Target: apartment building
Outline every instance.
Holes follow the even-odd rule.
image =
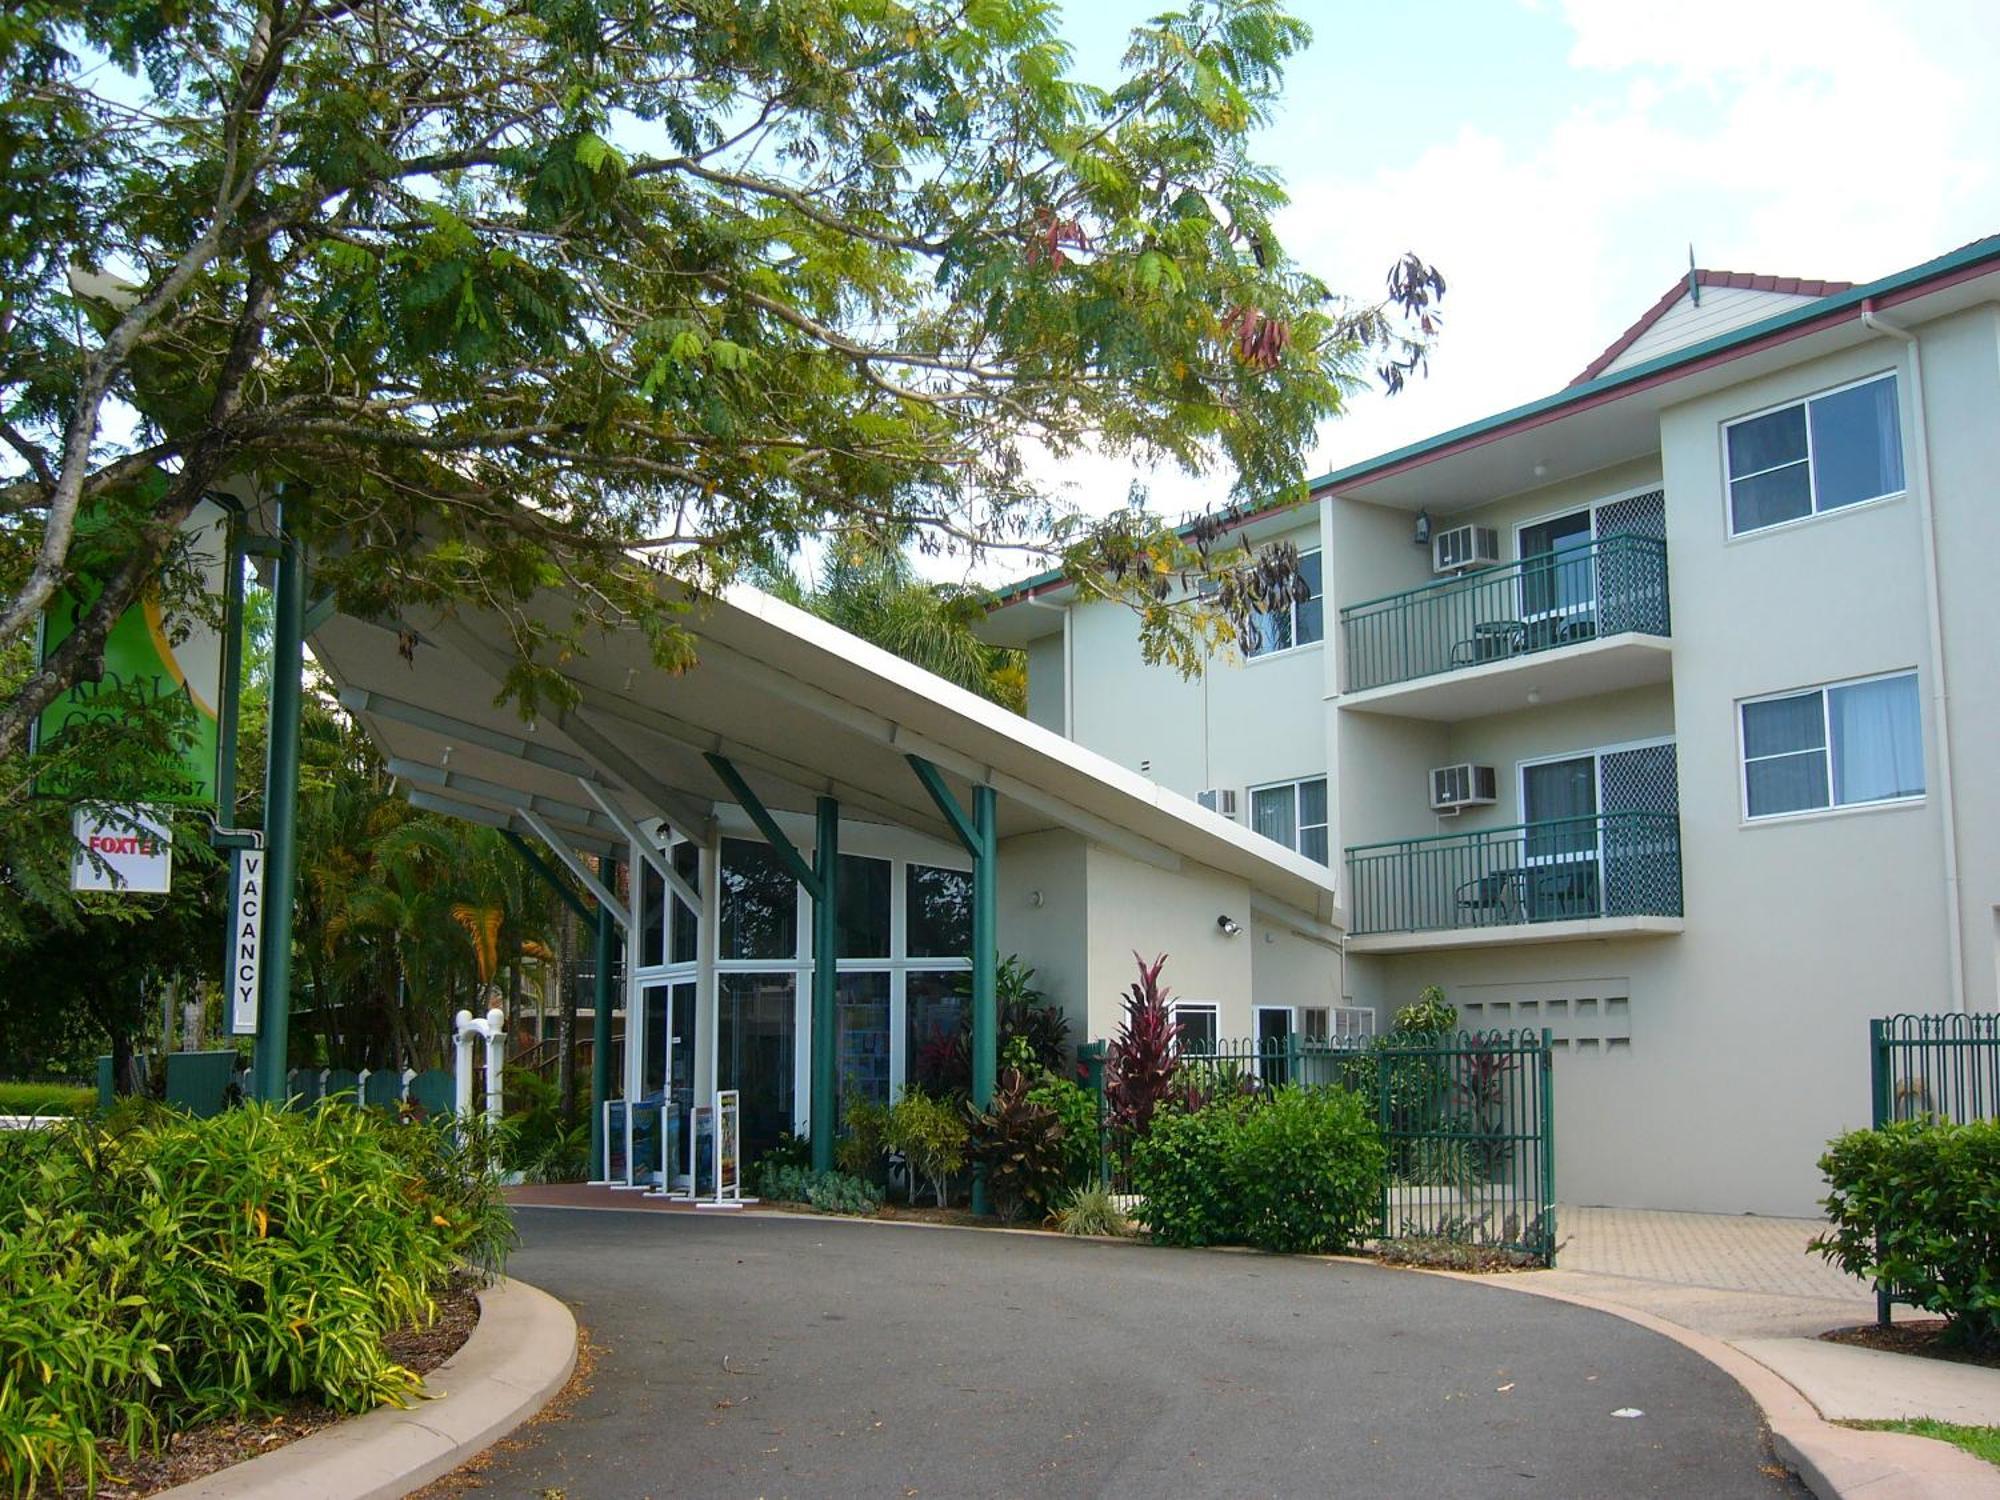
[[[1294,542],[1314,597],[1265,621],[1259,646],[1189,681],[1141,662],[1130,617],[1045,575],[1007,592],[986,629],[1028,651],[1030,717],[1333,868],[1344,942],[1296,1004],[1392,1011],[1430,983],[1443,986],[1470,1027],[1548,1027],[1557,1043],[1557,1189],[1569,1202],[1807,1214],[1821,1191],[1815,1163],[1828,1136],[1869,1120],[1867,1019],[1902,1010],[2000,1009],[2000,358],[2000,236],[1866,285],[1700,271],[1675,286],[1560,392],[1315,480],[1310,501],[1239,516],[1245,540]],[[1269,995],[1195,995],[1229,1035],[1297,1025]]]

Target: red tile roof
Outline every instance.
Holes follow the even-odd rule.
[[[1809,297],[1822,297],[1852,290],[1852,282],[1697,269],[1693,273],[1698,286],[1760,291]],[[1689,288],[1685,277],[1675,283],[1658,301],[1588,365],[1568,384],[1580,385],[1598,377],[1679,301]]]

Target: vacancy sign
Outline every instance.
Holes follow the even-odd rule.
[[[230,992],[230,1032],[235,1035],[256,1034],[261,954],[261,916],[266,852],[260,848],[237,850],[235,887],[226,967]]]
[[[127,894],[167,894],[171,888],[171,829],[164,810],[141,806],[115,808],[85,804],[73,810],[73,831],[76,845],[72,859],[71,889],[75,891],[117,892]]]

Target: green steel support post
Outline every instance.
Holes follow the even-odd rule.
[[[226,828],[234,826],[236,794],[236,753],[240,712],[240,691],[243,655],[243,555],[238,531],[245,524],[241,517],[232,517],[228,530],[223,637],[218,709],[219,739],[217,778],[217,823]],[[233,860],[230,887],[233,892]]]
[[[265,802],[266,879],[262,937],[262,963],[255,1062],[256,1096],[270,1103],[286,1099],[293,922],[298,861],[296,835],[302,693],[304,591],[303,561],[296,538],[284,535],[286,517],[280,509],[281,549],[277,560]]]
[[[981,1110],[990,1107],[997,1078],[997,798],[993,787],[981,785],[974,788],[974,828],[978,844],[974,854],[972,1082],[972,1103]]]
[[[594,921],[592,911],[577,896],[566,881],[546,862],[522,836],[511,829],[502,829],[501,833],[504,838],[573,914],[586,923]]]
[[[612,975],[616,957],[617,925],[611,910],[600,903],[596,913],[593,1036],[591,1079],[591,1159],[594,1180],[603,1181],[608,1177],[608,1144],[604,1133],[605,1105],[611,1094],[611,1028],[613,1005]],[[616,861],[606,858],[600,862],[599,875],[607,889],[615,890]]]
[[[812,1164],[815,1171],[824,1173],[833,1169],[834,1143],[840,1124],[837,1111],[836,1032],[838,937],[838,802],[830,797],[819,797],[816,804],[812,941],[813,963],[810,1056],[811,1097],[810,1106]]]
[[[975,786],[973,814],[969,817],[934,765],[919,756],[909,755],[909,764],[973,861],[972,1104],[979,1109],[990,1108],[997,1071],[997,795],[990,786]],[[975,1175],[972,1202],[975,1213],[988,1211],[983,1177]]]
[[[1869,1021],[1873,1129],[1880,1129],[1891,1119],[1891,1088],[1888,1037],[1889,1021],[1877,1018]],[[1892,1297],[1878,1282],[1875,1298],[1878,1324],[1887,1327],[1892,1321]],[[1878,1235],[1878,1257],[1881,1243]]]

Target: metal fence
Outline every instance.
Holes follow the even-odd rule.
[[[1560,553],[1540,555],[1435,582],[1342,609],[1340,617],[1348,693],[1413,680],[1629,632],[1666,637],[1669,633],[1666,543],[1651,536],[1617,533]]]
[[[1383,1239],[1429,1238],[1515,1251],[1553,1266],[1557,1243],[1554,1193],[1552,1043],[1547,1029],[1324,1041],[1291,1035],[1189,1047],[1179,1057],[1187,1081],[1211,1093],[1224,1088],[1345,1088],[1369,1100],[1390,1155],[1376,1233]],[[1102,1102],[1104,1043],[1086,1049],[1085,1060]]]
[[[1892,1121],[1931,1117],[1963,1122],[2000,1116],[2000,1014],[1949,1013],[1935,1015],[1901,1014],[1870,1021],[1873,1122],[1877,1128]]]

